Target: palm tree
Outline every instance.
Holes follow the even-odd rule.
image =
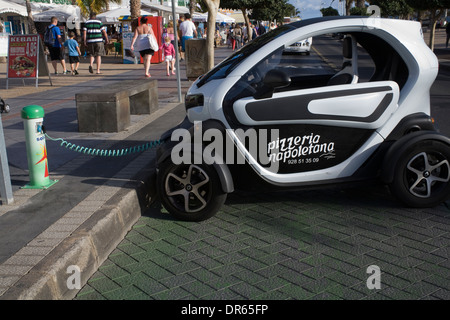
[[[142,14],[140,13],[141,9],[141,1],[139,0],[130,0],[130,17],[133,21],[133,19],[136,19]]]
[[[89,16],[91,12],[97,14],[102,12],[104,8],[109,8],[109,3],[114,3],[121,4],[122,0],[75,0],[76,5],[80,7],[81,12],[83,16]],[[74,0],[72,0],[73,3]]]

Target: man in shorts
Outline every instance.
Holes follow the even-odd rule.
[[[96,19],[96,14],[92,13],[90,15],[90,20],[86,21],[85,26],[83,29],[83,34],[84,44],[87,48],[88,53],[90,57],[89,73],[93,73],[93,64],[95,59],[97,67],[97,74],[100,74],[101,60],[101,56],[105,55],[105,51],[103,42],[103,38],[105,39],[105,43],[108,44],[108,37],[106,31],[106,27],[102,25],[101,21]]]
[[[181,41],[182,50],[181,51],[181,57],[180,61],[184,59],[185,46],[185,42],[188,40],[193,38],[194,36],[197,37],[197,31],[195,25],[191,20],[191,16],[189,13],[185,13],[187,14],[184,14],[185,19],[180,25],[180,30],[182,34]]]
[[[54,73],[58,75],[57,69],[57,65],[59,61],[63,68],[63,75],[70,72],[66,70],[66,66],[64,58],[64,52],[62,48],[62,40],[61,33],[59,27],[57,27],[58,21],[57,17],[51,17],[51,24],[48,26],[53,34],[54,41],[53,46],[48,46],[49,51],[52,65],[54,69]]]

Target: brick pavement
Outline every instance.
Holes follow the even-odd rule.
[[[223,208],[211,219],[201,223],[176,222],[157,204],[143,216],[79,293],[75,299],[141,299],[172,300],[199,299],[227,300],[256,299],[261,300],[302,299],[450,299],[450,212],[446,204],[430,209],[406,209],[393,200],[385,188],[378,186],[366,186],[358,189],[293,192],[270,194],[250,194],[239,192],[231,194]],[[366,283],[369,276],[367,269],[372,264],[381,269],[381,289],[368,290]]]

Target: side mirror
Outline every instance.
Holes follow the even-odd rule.
[[[263,83],[263,87],[254,95],[254,99],[271,98],[275,89],[289,86],[291,84],[291,80],[289,76],[281,70],[276,69],[272,69],[267,72],[264,78]]]

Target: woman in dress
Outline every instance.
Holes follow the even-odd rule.
[[[152,26],[147,24],[147,17],[144,16],[140,18],[140,24],[137,28],[136,26],[130,49],[134,51],[134,47],[135,41],[137,45],[137,49],[144,61],[144,65],[145,77],[151,77],[149,72],[150,68],[152,55],[154,54],[154,50],[151,49],[148,38],[148,34],[154,35],[152,28]]]

